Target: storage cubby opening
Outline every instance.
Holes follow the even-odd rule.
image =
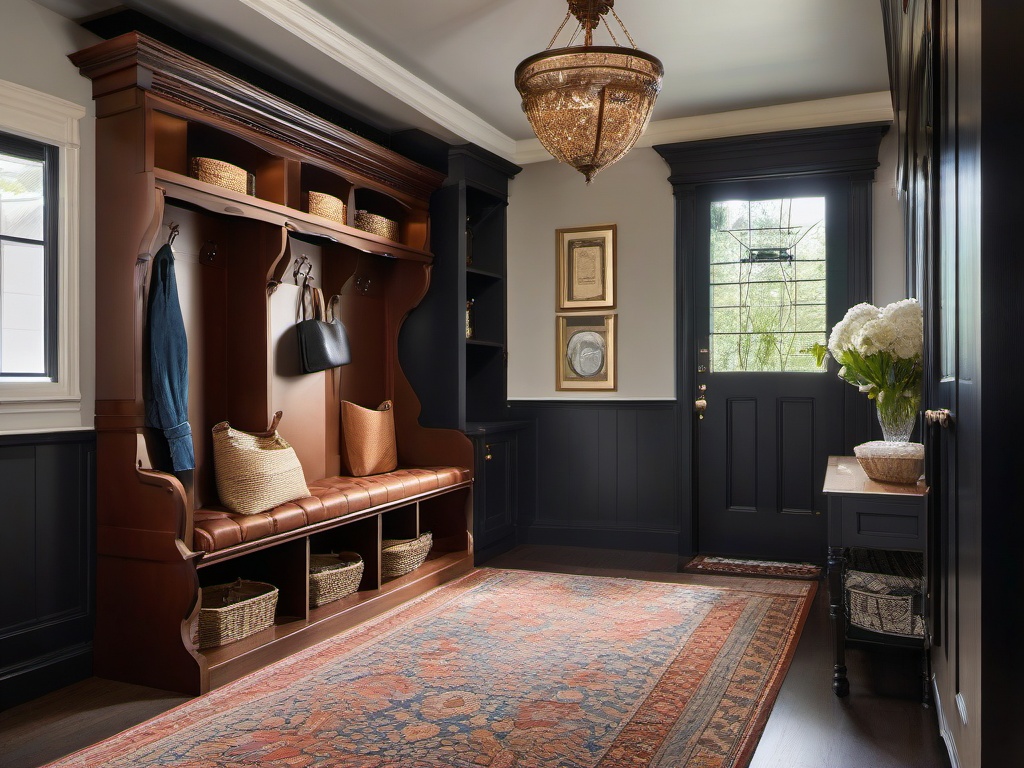
[[[507,409],[505,375],[505,367],[502,347],[467,345],[466,353],[466,420],[470,422],[479,421],[499,421],[507,418]]]
[[[279,590],[275,616],[275,624],[284,624],[295,621],[305,621],[307,614],[308,591],[306,579],[307,565],[307,545],[304,537],[227,560],[217,562],[204,567],[201,561],[197,570],[201,588],[232,583],[239,579],[271,584]]]
[[[433,545],[427,560],[439,558],[451,553],[463,552],[468,550],[467,522],[470,518],[468,506],[470,497],[468,489],[462,489],[450,493],[424,500],[420,504],[420,531],[431,531],[433,538]]]
[[[187,140],[187,165],[190,173],[192,158],[203,157],[223,161],[239,167],[255,176],[255,196],[266,201],[286,205],[287,171],[287,161],[282,157],[273,154],[237,136],[195,121],[189,121]]]
[[[354,226],[390,240],[418,247],[423,247],[422,243],[417,242],[410,229],[411,219],[411,212],[408,206],[396,199],[378,191],[365,188],[356,188],[352,196],[353,206],[351,217]],[[360,224],[358,217],[358,211],[364,211],[371,216],[383,217],[396,223],[397,237],[386,237],[382,231],[375,231]]]
[[[381,516],[381,540],[404,539],[411,539],[416,537],[425,530],[420,528],[419,523],[418,508],[416,504],[411,504],[385,512]]]
[[[467,223],[467,234],[470,244],[473,268],[500,275],[504,275],[506,226],[506,201],[470,186],[466,189]]]
[[[505,323],[505,298],[504,285],[498,282],[485,280],[474,280],[467,288],[467,300],[472,300],[473,326],[473,340],[504,343]]]
[[[326,194],[338,199],[346,205],[345,220],[336,222],[351,226],[353,216],[352,183],[343,177],[331,171],[309,163],[302,163],[300,184],[301,194],[299,204],[302,211],[323,214],[317,211],[311,210],[310,192]]]
[[[364,564],[362,577],[358,590],[363,591],[379,588],[379,545],[380,527],[379,516],[374,516],[351,522],[311,536],[309,540],[310,555],[355,552],[361,556]]]

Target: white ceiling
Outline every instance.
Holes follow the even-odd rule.
[[[544,49],[566,14],[565,0],[180,0],[34,0],[68,18],[79,19],[120,5],[139,10],[209,45],[225,51],[387,131],[416,127],[449,141],[471,141],[517,162],[545,159],[521,110],[512,75],[523,58]],[[615,8],[640,48],[662,59],[666,73],[646,143],[820,124],[886,119],[891,115],[880,3],[874,0],[619,0]],[[606,31],[595,34],[595,44],[611,44]],[[574,19],[555,44],[566,45]],[[623,43],[624,37],[613,20],[612,29]]]

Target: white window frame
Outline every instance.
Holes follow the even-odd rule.
[[[57,264],[57,381],[26,382],[0,379],[0,413],[37,413],[81,410],[79,305],[80,287],[80,149],[79,126],[87,111],[83,106],[0,79],[0,131],[57,147],[59,153]]]

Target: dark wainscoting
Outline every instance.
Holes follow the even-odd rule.
[[[91,675],[94,604],[95,435],[92,431],[0,436],[0,487],[3,499],[0,516],[0,645],[0,709],[4,709]]]
[[[533,422],[534,427],[520,445],[519,523],[520,542],[690,553],[692,543],[689,490],[682,488],[679,412],[676,401],[545,401],[509,401],[511,418]]]

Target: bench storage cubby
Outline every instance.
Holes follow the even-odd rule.
[[[95,672],[103,677],[198,694],[329,637],[472,568],[473,445],[460,431],[421,428],[419,401],[398,363],[398,344],[403,322],[427,292],[433,258],[429,251],[429,200],[443,176],[141,34],[131,32],[70,56],[93,85],[97,119],[97,378],[97,602],[94,647]],[[188,415],[195,451],[195,470],[171,473],[163,435],[145,424],[146,301],[151,257],[173,231],[176,281],[189,346]],[[210,430],[222,420],[250,433],[264,430],[277,410],[285,414],[278,432],[296,451],[310,494],[254,515],[233,514],[217,498]],[[349,336],[353,362],[341,368],[302,375],[294,327],[300,291],[293,273],[296,262],[306,263],[326,296],[340,295],[340,316]],[[201,648],[197,638],[201,591],[240,580],[274,585],[277,595],[272,624],[232,642]],[[372,408],[393,401],[399,468],[363,478],[342,475],[340,451],[340,400]],[[311,556],[331,552],[356,552],[364,566],[355,591],[329,601],[310,600]],[[422,566],[392,578],[382,572],[383,541],[418,537],[429,531],[433,543]],[[192,178],[189,165],[196,156],[219,159],[252,173],[254,184],[244,192]],[[397,223],[384,237],[355,227],[355,212],[362,209]],[[309,192],[329,194],[331,208],[310,211]]]

